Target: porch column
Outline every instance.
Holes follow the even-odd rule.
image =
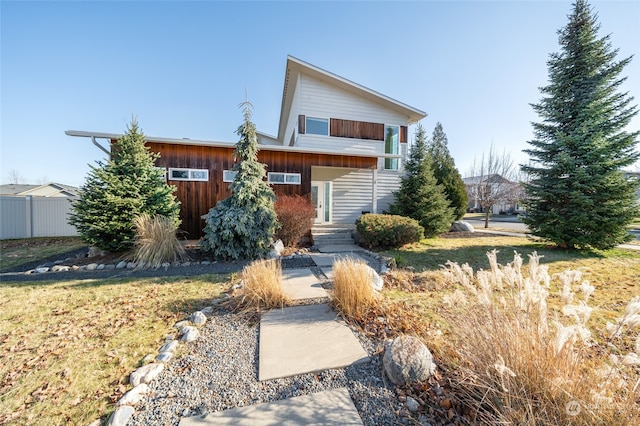
[[[377,213],[377,172],[378,172],[377,168],[372,170],[372,213]]]

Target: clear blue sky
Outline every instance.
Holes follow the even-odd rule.
[[[6,184],[11,170],[16,170],[27,184],[51,181],[75,185],[83,185],[89,165],[104,156],[88,139],[67,137],[65,129],[123,133],[133,113],[147,136],[237,141],[234,131],[243,119],[238,105],[248,92],[258,130],[276,135],[286,59],[289,54],[429,113],[422,123],[430,135],[439,120],[449,140],[449,148],[461,173],[465,176],[473,160],[493,145],[499,150],[507,149],[518,163],[527,161],[522,151],[532,137],[530,122],[538,120],[529,104],[540,100],[539,87],[547,84],[547,61],[550,53],[558,51],[557,31],[565,25],[572,6],[570,1],[281,2],[92,2],[0,2],[1,26],[1,144],[0,179]],[[640,1],[591,1],[601,23],[601,35],[610,34],[613,47],[621,49],[618,58],[636,55],[624,72],[628,79],[623,89],[640,100]],[[627,130],[640,130],[640,117],[636,117]]]

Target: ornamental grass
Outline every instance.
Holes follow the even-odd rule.
[[[258,260],[246,266],[242,271],[241,278],[243,283],[242,290],[242,298],[240,303],[244,309],[251,310],[255,309],[259,310],[261,309],[282,308],[290,301],[284,292],[282,284],[282,271],[280,262],[273,260]]]
[[[358,320],[366,315],[369,310],[376,306],[378,300],[372,286],[372,281],[371,270],[365,262],[347,258],[334,261],[333,267],[334,279],[333,286],[332,301],[336,308],[344,318]]]
[[[133,262],[154,268],[159,268],[164,262],[172,262],[187,259],[186,253],[184,247],[176,237],[177,227],[174,222],[165,216],[157,215],[153,217],[145,213],[135,219],[134,224],[136,235],[132,257]]]
[[[640,296],[632,299],[623,315],[612,323],[598,336],[589,326],[589,318],[593,309],[588,303],[595,288],[583,279],[580,271],[569,270],[550,276],[546,266],[540,265],[540,256],[531,253],[527,273],[523,273],[522,258],[516,252],[512,262],[504,266],[498,265],[494,251],[487,253],[491,269],[474,272],[467,264],[447,263],[445,273],[458,289],[444,298],[444,316],[449,326],[446,356],[456,374],[455,388],[457,397],[469,410],[475,422],[485,424],[550,425],[566,424],[579,425],[605,424],[610,425],[640,424],[639,388],[640,340],[638,329],[640,325]],[[550,294],[550,282],[559,280],[559,294]],[[548,308],[550,297],[559,309]]]

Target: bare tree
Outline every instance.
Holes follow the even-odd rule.
[[[465,180],[469,200],[484,210],[485,214],[485,228],[488,228],[489,216],[493,206],[499,203],[508,201],[514,191],[513,180],[515,169],[511,155],[505,151],[501,154],[497,153],[492,144],[488,153],[483,152],[479,161],[474,158],[473,164],[470,170],[469,175]]]
[[[20,174],[16,169],[10,169],[8,173],[9,179],[9,183],[12,184],[19,184],[23,181],[23,177]]]

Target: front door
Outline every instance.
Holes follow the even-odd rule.
[[[331,223],[331,182],[327,181],[323,182],[319,181],[311,181],[311,199],[316,211],[316,216],[315,223]]]

